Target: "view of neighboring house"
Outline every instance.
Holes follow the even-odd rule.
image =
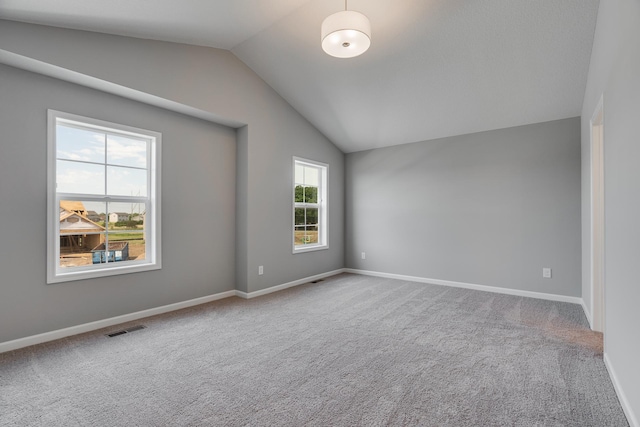
[[[64,203],[61,203],[60,212],[60,252],[76,252],[92,249],[105,241],[102,232],[106,229],[88,218],[73,211],[68,210],[62,207]],[[101,233],[99,234],[88,234],[90,233]]]
[[[99,222],[104,220],[104,214],[98,214],[97,212],[93,211],[88,211],[86,217],[90,220],[94,222]]]
[[[120,212],[112,212],[110,213],[109,214],[109,222],[111,223],[128,221],[129,219],[129,215],[131,214]]]

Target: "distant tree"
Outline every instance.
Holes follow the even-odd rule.
[[[306,224],[317,224],[318,222],[318,209],[307,209],[306,212]]]
[[[312,208],[295,208],[295,225],[318,224],[318,209]]]

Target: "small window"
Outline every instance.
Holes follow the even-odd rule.
[[[161,268],[160,257],[160,154],[161,137],[159,133],[60,112],[49,110],[48,121],[48,283],[68,281],[157,269]]]
[[[328,226],[327,215],[327,199],[328,165],[304,159],[294,158],[293,213],[293,252],[297,253],[328,248],[327,231]]]

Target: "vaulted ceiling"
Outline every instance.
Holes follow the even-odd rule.
[[[325,54],[320,47],[320,25],[325,17],[344,8],[344,0],[160,0],[148,1],[110,0],[0,0],[0,18],[70,28],[228,49],[249,66],[305,117],[345,152],[349,152],[577,116],[581,113],[599,0],[350,0],[347,7],[368,15],[372,26],[372,46],[364,55],[350,59],[336,59]]]

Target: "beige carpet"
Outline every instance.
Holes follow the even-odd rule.
[[[233,298],[116,327],[0,355],[0,425],[5,426],[503,426],[628,426],[602,360],[601,336],[590,332],[580,306],[576,305],[423,284],[346,274],[248,301]],[[147,328],[110,339],[103,334],[142,322]]]

